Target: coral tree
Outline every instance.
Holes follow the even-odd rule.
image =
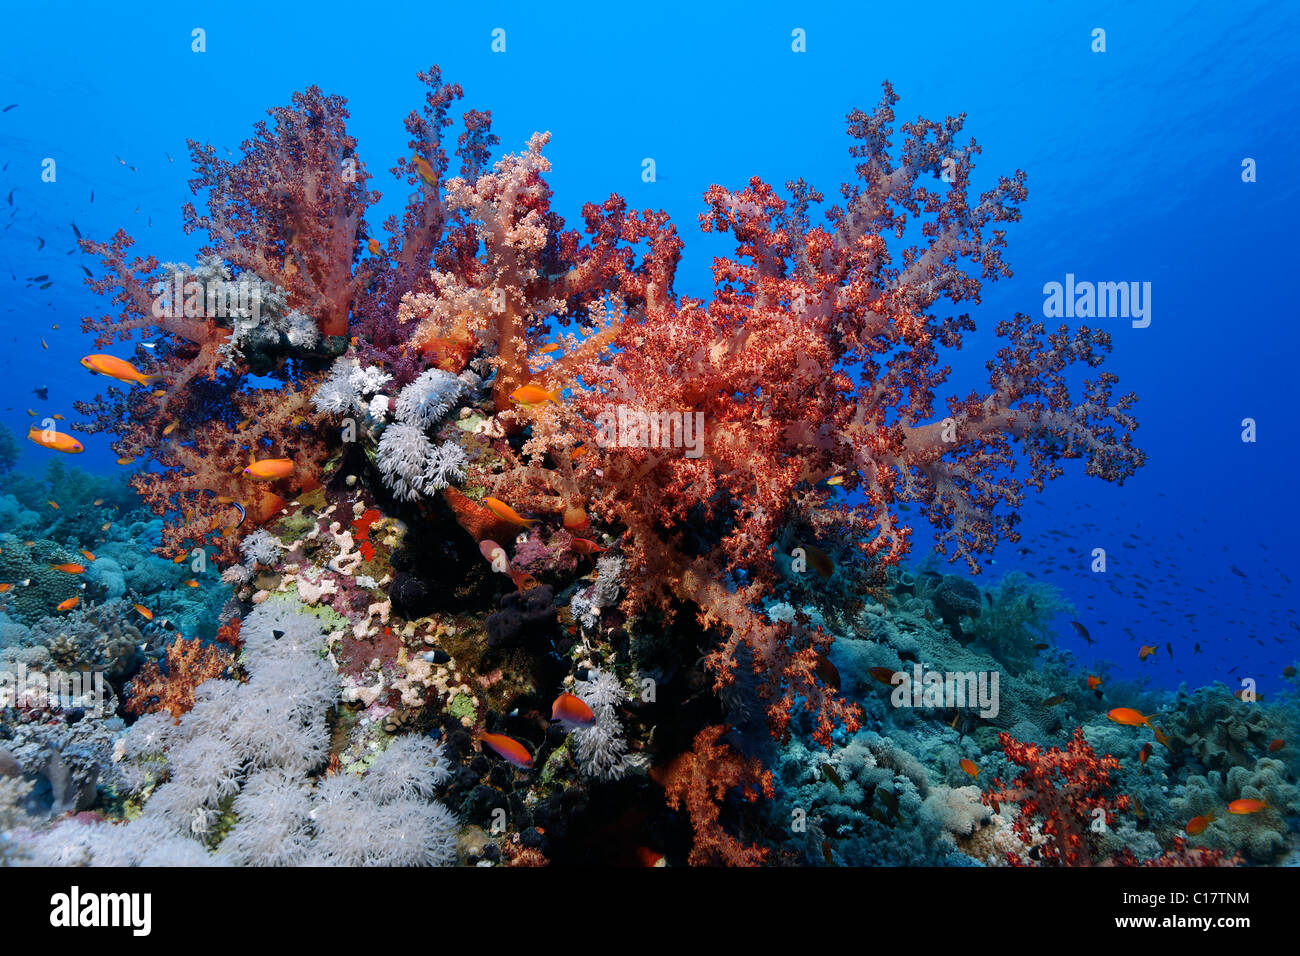
[[[995,778],[992,790],[982,795],[983,802],[997,810],[1000,804],[1015,804],[1020,811],[1012,828],[1026,845],[1033,843],[1035,826],[1045,839],[1041,846],[1042,859],[1050,865],[1087,866],[1095,863],[1095,826],[1114,826],[1117,812],[1127,810],[1132,801],[1126,794],[1111,798],[1105,794],[1111,784],[1111,775],[1120,769],[1119,761],[1109,754],[1098,757],[1085,740],[1079,727],[1064,750],[1022,742],[1003,732],[998,739],[1009,760],[1024,769],[1008,787]],[[1007,852],[1008,862],[1016,866],[1022,861],[1015,853]]]
[[[380,198],[346,128],[346,103],[313,87],[269,114],[233,163],[192,142],[196,191],[206,192],[207,212],[186,206],[186,227],[209,237],[196,269],[129,255],[129,236],[82,243],[107,269],[92,285],[121,307],[120,315],[84,321],[103,346],[143,333],[133,361],[161,384],[122,387],[81,406],[84,430],[110,432],[122,460],[145,457],[158,467],[134,475],[133,486],[167,520],[162,551],[212,544],[225,564],[240,561],[239,537],[268,522],[296,495],[367,472],[370,487],[388,489],[413,538],[465,533],[454,547],[488,556],[520,530],[487,497],[507,502],[530,528],[529,552],[590,556],[613,549],[620,559],[620,615],[630,628],[669,633],[685,619],[701,628],[714,690],[737,699],[752,693],[775,739],[806,730],[825,747],[837,730],[858,731],[863,711],[840,694],[826,657],[834,638],[803,615],[769,616],[792,552],[815,541],[838,553],[831,575],[875,582],[908,551],[912,527],[899,508],[912,503],[938,528],[940,546],[979,572],[978,557],[1015,533],[1024,493],[1061,473],[1064,459],[1084,458],[1088,474],[1122,483],[1144,460],[1132,443],[1134,395],[1114,395],[1115,375],[1099,370],[1111,341],[1100,329],[1048,329],[1024,315],[1000,322],[986,390],[938,399],[973,319],[946,309],[979,300],[982,281],[1006,276],[1004,224],[1018,220],[1027,189],[1020,171],[975,196],[971,178],[978,145],[959,141],[964,117],[906,122],[896,149],[892,86],[872,112],[848,115],[856,176],[815,224],[822,195],[801,179],[787,184],[787,197],[756,177],[739,190],[710,186],[700,227],[734,239],[734,254],[713,261],[714,294],[707,301],[676,294],[673,281],[684,245],[664,211],[633,211],[619,195],[583,207],[578,230],[552,210],[546,132],[489,166],[494,136],[488,113],[466,110],[452,165],[444,140],[461,89],[425,72],[425,106],[405,119],[411,153],[391,171],[410,191],[404,209],[374,234],[365,213]],[[158,308],[157,286],[197,280],[253,283],[265,299],[262,317]],[[715,837],[697,784],[668,790],[697,820],[699,859],[749,862],[759,852]],[[761,784],[760,768],[729,752],[715,726],[696,737],[692,766],[725,769],[727,785]],[[251,459],[291,458],[292,474],[256,484],[242,472]],[[696,451],[686,449],[686,420],[701,423]],[[521,590],[530,582],[505,556],[504,571]],[[271,375],[278,389],[253,388],[252,375]],[[460,421],[441,421],[465,392]],[[626,431],[628,417],[663,429]],[[1062,845],[1067,862],[1084,851]]]

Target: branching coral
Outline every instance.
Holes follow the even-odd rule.
[[[179,637],[167,646],[165,664],[161,669],[157,662],[148,661],[128,686],[127,712],[137,715],[165,710],[177,719],[195,705],[195,689],[204,681],[222,676],[234,661],[233,655],[215,645],[205,645],[198,638],[189,640]]]
[[[1078,728],[1064,750],[1021,742],[1004,732],[998,738],[1009,760],[1024,769],[1008,787],[995,778],[991,790],[982,795],[983,802],[997,811],[1004,804],[1017,804],[1019,813],[1013,828],[1025,845],[1038,842],[1039,835],[1045,838],[1041,844],[1042,859],[1051,865],[1086,866],[1096,862],[1096,827],[1114,826],[1117,812],[1127,810],[1131,802],[1127,794],[1111,798],[1105,793],[1111,785],[1111,774],[1119,770],[1119,761],[1108,754],[1098,758]],[[1016,855],[1008,852],[1008,862],[1015,866],[1023,861]]]
[[[765,848],[743,843],[724,829],[721,823],[721,806],[732,790],[739,789],[744,800],[752,803],[762,796],[771,799],[775,794],[772,777],[756,758],[742,757],[720,738],[727,729],[720,724],[702,729],[695,737],[693,748],[676,758],[661,774],[668,804],[673,809],[685,808],[690,817],[695,838],[689,861],[693,865],[757,866],[765,860],[768,852]]]

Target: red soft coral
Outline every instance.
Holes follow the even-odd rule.
[[[1109,754],[1098,757],[1083,737],[1082,728],[1077,728],[1064,751],[1056,747],[1043,748],[1036,744],[1020,742],[1004,731],[998,738],[1009,760],[1024,769],[1008,787],[999,779],[992,780],[992,789],[982,795],[983,802],[998,811],[1002,804],[1015,804],[1020,809],[1012,828],[1026,845],[1035,843],[1035,826],[1044,839],[1040,849],[1043,861],[1051,865],[1084,866],[1098,862],[1094,826],[1103,822],[1108,827],[1115,824],[1117,812],[1128,810],[1132,799],[1127,795],[1107,796],[1112,774],[1120,768],[1119,760]],[[1008,853],[1008,862],[1016,866],[1024,861],[1017,854]]]

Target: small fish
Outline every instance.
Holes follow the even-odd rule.
[[[63,601],[56,605],[56,610],[61,611],[67,611],[77,606],[79,602],[79,597],[74,596]]]
[[[548,354],[559,350],[563,347],[558,343],[551,343],[540,349],[540,354]]]
[[[534,589],[538,587],[540,582],[531,574],[512,570],[508,573],[518,591],[526,591]]]
[[[1071,621],[1071,624],[1075,629],[1079,636],[1090,644],[1095,643],[1088,631],[1079,621]]]
[[[152,621],[154,617],[153,612],[142,604],[135,603],[133,606],[138,613],[147,620]]]
[[[437,176],[428,161],[417,155],[412,157],[413,164],[420,178],[427,184],[431,186],[437,186]]]
[[[1282,673],[1284,677],[1289,678],[1296,676],[1297,670],[1294,666],[1288,665],[1283,669]]]
[[[80,552],[86,560],[93,563],[96,559],[94,554],[88,550],[84,549],[80,549]]]
[[[253,462],[242,471],[244,475],[255,480],[263,480],[270,481],[285,478],[293,474],[294,470],[294,462],[288,458],[279,458],[277,459],[265,459]]]
[[[106,532],[112,527],[112,522],[105,522],[101,527],[101,532]]]
[[[47,503],[51,508],[55,510],[59,510],[59,506],[57,502],[52,500],[47,501]]]
[[[833,664],[824,653],[817,652],[814,670],[820,679],[828,686],[837,691],[841,688],[840,674]]]
[[[483,503],[499,518],[511,524],[522,527],[529,527],[534,524],[538,523],[538,519],[524,519],[512,508],[504,502],[494,497],[488,496],[483,499]]]
[[[1185,832],[1190,836],[1196,836],[1204,832],[1215,818],[1214,813],[1194,817],[1187,822],[1184,828]]]
[[[188,558],[188,554],[184,553],[179,554],[173,558],[173,563],[178,564],[184,562]]]
[[[1156,741],[1167,748],[1169,748],[1168,738],[1160,728],[1153,725],[1152,726],[1153,733]]]
[[[70,574],[81,574],[85,572],[86,568],[80,564],[68,562],[60,564],[50,565],[51,569]]]
[[[1093,690],[1097,689],[1102,685],[1102,680],[1099,676],[1091,675],[1087,679],[1088,687]]]
[[[80,453],[84,452],[84,446],[77,440],[66,434],[44,429],[39,429],[32,427],[27,436],[30,441],[42,447],[52,450],[70,454]]]
[[[1139,650],[1138,655],[1140,660],[1144,661],[1148,657],[1156,653],[1156,647],[1151,645],[1142,645]]]
[[[169,423],[163,430],[161,434],[162,437],[166,437],[174,432],[178,428],[180,423],[178,419]]]
[[[1268,746],[1267,751],[1270,753],[1275,753],[1281,750],[1285,747],[1285,742],[1283,738],[1275,738]]]
[[[1033,645],[1033,650],[1040,651],[1045,650],[1049,648],[1051,644],[1045,643],[1037,643]]]
[[[870,668],[868,671],[871,677],[884,686],[895,686],[894,678],[896,674],[901,672],[895,672],[892,668],[880,666]]]
[[[1041,706],[1046,707],[1056,706],[1068,700],[1068,694],[1058,694],[1049,697],[1041,702]]]
[[[1127,726],[1137,726],[1144,725],[1151,726],[1149,717],[1141,715],[1139,711],[1131,708],[1120,707],[1111,709],[1107,714],[1108,718],[1113,722]]]
[[[368,241],[368,249],[373,255],[378,256],[382,254],[382,248],[379,242],[376,239],[372,238]]]
[[[560,723],[568,729],[588,727],[595,723],[596,718],[589,705],[580,698],[570,693],[561,693],[553,703],[551,720]]]
[[[973,778],[977,777],[980,771],[979,766],[968,758],[962,758],[959,763],[962,769]]]
[[[81,240],[82,236],[79,230],[74,221],[71,224],[72,232],[73,230],[75,237]]]
[[[557,404],[561,404],[561,393],[563,389],[559,388],[549,391],[534,385],[525,385],[510,393],[510,399],[518,404],[525,405],[533,405],[548,401]]]
[[[875,794],[880,797],[885,806],[900,820],[901,816],[896,795],[890,790],[880,787],[876,787]]]
[[[45,339],[42,337],[40,340],[43,349],[48,350],[48,345]],[[46,285],[43,285],[39,288],[45,288],[48,286],[48,282]]]
[[[822,578],[829,579],[834,572],[835,566],[833,561],[826,552],[810,544],[799,545],[804,550],[808,565],[812,567]]]
[[[59,413],[55,413],[51,415],[51,419],[58,420],[65,420],[65,416]]]
[[[825,763],[820,766],[823,773],[835,786],[839,790],[843,790],[844,782],[841,776],[831,763]]]
[[[83,357],[80,361],[81,365],[93,373],[102,375],[119,381],[136,384],[147,385],[163,380],[163,376],[159,374],[143,374],[130,363],[114,356],[103,354],[92,354]]]
[[[844,478],[842,475],[836,475],[826,480],[826,484],[832,486],[839,486],[843,484]]]
[[[573,537],[571,540],[571,547],[580,554],[586,557],[592,557],[596,554],[602,553],[608,551],[608,549],[597,544],[595,542],[585,538]]]
[[[422,660],[432,664],[443,664],[448,663],[451,659],[450,655],[446,652],[440,649],[430,650],[419,655]]]
[[[1262,811],[1268,807],[1267,803],[1262,800],[1250,798],[1243,798],[1228,802],[1226,810],[1230,813],[1236,815],[1247,815]]]
[[[478,738],[502,758],[513,765],[522,769],[530,769],[533,765],[532,757],[526,748],[518,741],[505,735],[480,732]]]
[[[1147,742],[1143,746],[1139,752],[1139,758],[1140,764],[1145,765],[1154,749],[1151,743]]]
[[[126,465],[130,464],[135,460],[133,456],[123,456],[116,459],[116,464],[121,465]]]
[[[100,506],[104,503],[104,499],[100,498],[93,500],[92,505],[96,507]]]
[[[6,593],[11,590],[15,586],[11,583],[0,583],[0,594]]]
[[[0,112],[7,112],[18,106],[20,104],[14,103],[4,107]]]
[[[191,579],[184,582],[184,586],[191,588],[198,588],[200,585],[198,581],[194,579]]]

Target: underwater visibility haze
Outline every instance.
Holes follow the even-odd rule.
[[[0,48],[0,334],[0,865],[1279,866],[1300,863],[1300,629],[1295,610],[1296,318],[1282,279],[1295,271],[1294,4],[1061,4],[614,9],[310,8],[233,4],[113,12],[70,3],[11,10]]]

